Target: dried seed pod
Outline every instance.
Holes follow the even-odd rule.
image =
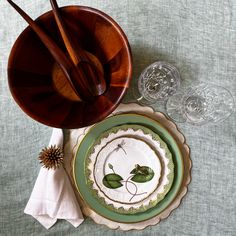
[[[63,162],[63,152],[60,147],[55,146],[57,145],[53,145],[49,147],[46,147],[40,152],[39,157],[40,162],[43,166],[44,167],[48,169],[52,168],[53,169],[59,168],[59,167]]]

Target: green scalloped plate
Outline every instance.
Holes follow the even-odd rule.
[[[168,148],[166,144],[156,133],[149,129],[143,126],[138,125],[134,125],[127,124],[119,126],[113,127],[109,129],[100,135],[89,149],[89,154],[86,158],[86,170],[87,182],[92,193],[99,201],[102,204],[111,210],[114,211],[124,214],[134,214],[139,212],[143,212],[153,207],[154,206],[163,199],[170,189],[172,185],[174,177],[174,166],[172,158],[172,155]],[[167,176],[167,178],[169,182],[164,185],[165,186],[163,190],[163,192],[157,194],[155,200],[150,200],[149,204],[144,206],[145,205],[140,205],[139,207],[135,208],[134,209],[131,205],[129,209],[124,209],[123,207],[117,208],[112,205],[114,204],[109,204],[108,206],[103,197],[99,196],[98,192],[97,190],[93,188],[94,181],[90,180],[89,181],[90,169],[89,171],[90,156],[94,151],[95,146],[100,144],[102,139],[106,138],[112,133],[116,133],[121,130],[129,130],[127,129],[138,130],[142,130],[143,133],[151,135],[152,139],[157,141],[160,143],[160,147],[165,150],[165,158],[169,161],[168,165],[169,173]],[[124,137],[126,136],[121,136]]]
[[[78,190],[82,198],[88,205],[91,209],[97,213],[105,218],[109,219],[113,221],[125,223],[134,223],[144,221],[154,217],[162,212],[175,198],[181,186],[182,181],[183,177],[183,162],[181,153],[176,142],[169,132],[157,121],[142,115],[132,114],[122,114],[120,115],[112,116],[93,126],[85,136],[78,147],[76,155],[74,160],[73,169],[74,179]],[[160,137],[167,145],[172,154],[172,158],[174,163],[174,178],[172,186],[170,190],[165,197],[165,198],[152,208],[146,211],[128,215],[129,214],[124,214],[113,211],[101,204],[96,197],[92,194],[88,184],[86,181],[86,176],[85,171],[86,165],[86,159],[89,153],[90,153],[90,149],[99,136],[105,132],[113,127],[123,125],[125,124],[134,124],[143,126],[148,128],[159,135]]]

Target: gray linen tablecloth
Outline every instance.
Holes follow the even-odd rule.
[[[7,63],[10,50],[17,37],[27,25],[15,11],[8,5],[7,1],[0,1],[0,163],[0,235],[156,235],[225,235],[236,235],[236,120],[234,115],[222,123],[215,125],[208,125],[200,127],[195,127],[188,124],[182,124],[178,126],[183,131],[191,148],[191,157],[193,162],[192,181],[189,190],[180,207],[173,212],[170,217],[154,227],[150,227],[140,232],[129,232],[125,233],[111,230],[103,226],[97,225],[88,218],[77,230],[66,221],[60,221],[48,231],[31,217],[22,213],[28,200],[40,168],[37,158],[39,151],[48,144],[52,129],[36,122],[24,114],[12,99],[8,88],[7,77]],[[146,1],[136,0],[132,1],[124,0],[69,0],[58,0],[59,5],[66,5],[79,4],[95,7],[105,12],[117,21],[126,33],[132,48],[134,62],[133,67],[134,71],[133,80],[137,79],[144,67],[157,60],[165,60],[177,66],[185,82],[191,83],[197,80],[224,86],[232,91],[235,98],[236,92],[236,1],[232,0],[193,1],[181,0],[152,0]],[[51,9],[49,1],[35,0],[17,0],[16,2],[34,18]],[[132,97],[130,91],[124,101],[131,101]],[[162,106],[154,105],[157,110],[162,110]]]

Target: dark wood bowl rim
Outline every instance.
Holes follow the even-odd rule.
[[[86,124],[82,126],[80,125],[75,127],[75,126],[57,124],[57,122],[49,122],[45,119],[43,120],[36,115],[24,106],[17,96],[15,95],[13,90],[11,87],[10,78],[8,72],[8,82],[11,93],[13,97],[16,102],[21,108],[25,113],[35,120],[45,125],[58,128],[68,128],[72,129],[75,128],[79,128],[91,125],[104,119],[115,110],[120,103],[127,91],[128,87],[124,87],[122,92],[117,99],[116,103],[109,107],[107,111],[100,115],[98,119],[93,119],[93,122]],[[119,33],[120,37],[122,38],[127,51],[129,56],[129,64],[130,66],[129,71],[129,75],[127,79],[129,85],[131,80],[132,74],[132,62],[133,64],[131,49],[127,37],[121,27],[108,15],[100,10],[90,7],[86,6],[74,5],[69,6],[65,6],[60,8],[69,10],[76,8],[83,11],[94,13],[99,16],[104,18],[106,21],[110,22]],[[8,71],[10,67],[11,69],[11,65],[14,65],[15,55],[16,57],[16,51],[24,38],[24,36],[27,32],[33,30],[28,25],[20,34],[17,38],[11,50],[8,61]],[[38,21],[43,19],[49,15],[53,15],[52,9],[36,18],[35,21]]]

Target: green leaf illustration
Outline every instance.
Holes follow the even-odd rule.
[[[135,175],[131,178],[132,181],[140,183],[148,182],[149,181],[153,178],[154,174],[153,170],[150,167],[146,166],[141,166],[137,164],[136,166],[135,164],[135,167],[130,173]]]
[[[113,174],[108,174],[104,176],[103,181],[104,186],[106,186],[108,188],[115,189],[120,187],[124,185],[119,181],[123,180],[123,179],[120,175],[112,173]]]
[[[132,174],[138,174],[139,172],[139,170],[141,166],[137,164],[136,164],[134,169],[129,173]]]

